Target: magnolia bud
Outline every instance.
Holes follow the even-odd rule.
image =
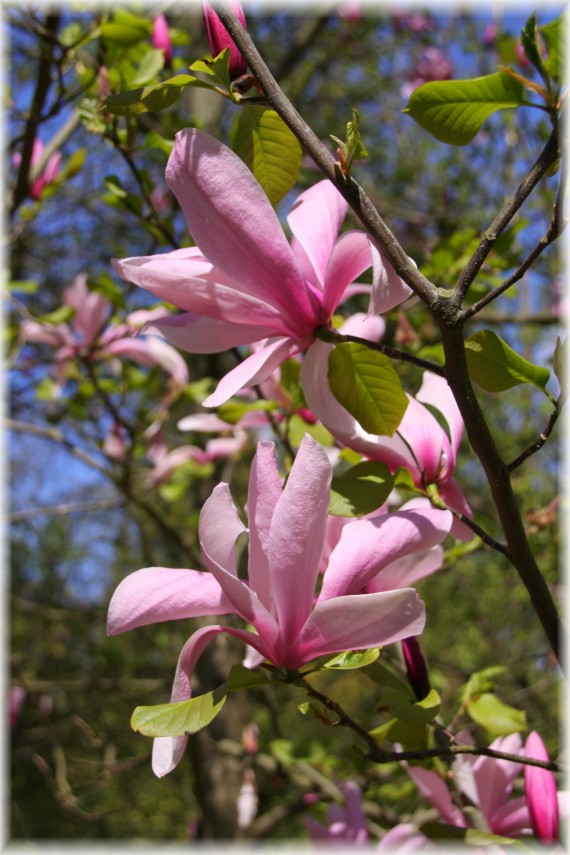
[[[230,53],[229,70],[232,80],[245,74],[247,69],[246,63],[224,26],[210,4],[203,0],[203,8],[204,22],[212,56],[215,57],[225,49],[229,47]],[[240,3],[235,0],[231,0],[231,5],[243,27],[246,27],[245,17]]]
[[[421,700],[429,694],[430,690],[430,686],[426,663],[416,637],[411,637],[402,640],[402,648],[408,679],[417,700]]]

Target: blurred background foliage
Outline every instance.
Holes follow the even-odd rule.
[[[101,112],[102,94],[133,88],[149,50],[153,17],[167,15],[175,48],[171,67],[158,67],[151,80],[164,79],[209,53],[197,4],[91,8],[81,3],[53,9],[22,4],[4,6],[4,32],[9,47],[8,160],[25,145],[32,108],[44,84],[35,133],[62,153],[62,170],[38,201],[19,191],[17,169],[7,168],[12,204],[9,224],[11,289],[5,334],[10,373],[10,620],[11,749],[11,834],[13,839],[203,839],[219,837],[306,838],[303,815],[324,816],[324,804],[341,796],[337,786],[348,777],[361,784],[372,834],[414,815],[420,803],[416,789],[398,767],[365,765],[351,735],[298,712],[301,692],[279,686],[232,696],[212,726],[194,737],[183,763],[166,779],[156,780],[150,769],[151,742],[129,730],[133,707],[167,700],[179,650],[193,628],[178,623],[149,627],[110,640],[105,633],[106,607],[117,582],[134,569],[151,565],[200,567],[195,530],[200,507],[217,481],[228,480],[237,504],[243,508],[255,436],[249,435],[241,457],[187,464],[162,486],[149,485],[148,429],[151,411],[166,389],[163,372],[126,363],[89,373],[84,362],[59,395],[53,384],[49,349],[20,344],[18,328],[25,317],[44,318],[62,305],[63,292],[79,272],[111,301],[114,321],[153,303],[143,292],[111,274],[110,258],[148,254],[188,243],[184,221],[164,182],[164,167],[175,131],[193,124],[227,140],[239,109],[210,92],[188,89],[170,109],[125,120]],[[513,62],[522,17],[420,9],[413,15],[378,4],[359,11],[324,6],[311,11],[246,8],[249,31],[292,102],[324,141],[341,136],[355,106],[368,156],[354,171],[411,257],[437,285],[450,288],[487,224],[539,154],[549,133],[548,120],[523,109],[493,117],[469,147],[455,148],[437,143],[401,112],[426,55],[448,63],[449,77],[490,74],[500,62]],[[558,674],[516,571],[497,552],[450,542],[443,569],[419,585],[429,619],[422,639],[434,684],[443,697],[443,721],[468,724],[477,738],[489,739],[461,710],[461,689],[473,673],[497,664],[506,666],[495,691],[503,701],[526,711],[529,728],[539,730],[552,754],[558,747]],[[542,256],[522,282],[472,324],[491,326],[528,358],[550,367],[559,324],[560,260],[555,248]],[[559,584],[559,443],[556,435],[516,473],[515,485],[543,572],[555,593]],[[548,226],[557,182],[553,177],[543,182],[490,257],[472,291],[479,296],[514,270]],[[529,386],[483,399],[499,446],[513,458],[537,438],[549,418],[544,398]],[[162,429],[168,449],[187,443],[203,445],[205,435],[180,433],[177,420],[199,410],[210,378],[221,376],[236,356],[186,356],[191,384],[171,405]],[[382,722],[377,688],[362,672],[321,675],[314,681],[370,728]],[[420,303],[388,317],[386,341],[418,353],[438,342],[437,330]],[[465,444],[456,474],[479,521],[492,535],[500,534],[483,474]],[[249,829],[236,829],[235,804],[245,769],[255,768],[259,800],[258,817]],[[204,660],[198,675],[202,687],[217,686],[241,652],[226,641]],[[117,413],[131,428],[122,460],[111,459],[104,449]],[[404,363],[397,367],[410,392],[420,385],[420,372]],[[305,159],[296,192],[320,179]],[[398,671],[402,670],[397,650],[381,654]],[[257,751],[247,746],[252,724],[259,730]],[[303,797],[308,791],[319,797],[309,807]],[[277,210],[284,215],[292,199],[286,197]]]

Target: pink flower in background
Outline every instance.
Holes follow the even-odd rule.
[[[434,47],[426,47],[421,56],[414,65],[408,76],[408,82],[403,85],[401,89],[401,93],[403,97],[409,98],[413,91],[422,85],[428,82],[446,80],[451,79],[453,75],[453,68],[450,61],[441,50]]]
[[[233,504],[227,483],[218,484],[200,512],[199,534],[204,563],[210,572],[152,567],[136,571],[121,582],[109,605],[108,631],[112,635],[152,623],[208,615],[236,614],[250,624],[256,632],[225,625],[208,626],[193,633],[180,654],[171,699],[175,703],[192,697],[191,678],[197,660],[210,640],[219,633],[230,633],[257,652],[257,664],[266,659],[281,667],[295,669],[321,655],[381,646],[422,632],[425,619],[424,605],[411,588],[375,593],[359,593],[384,565],[406,554],[427,548],[444,539],[440,516],[429,509],[390,515],[391,527],[359,520],[333,550],[320,592],[315,593],[325,537],[330,494],[331,467],[323,448],[306,435],[283,488],[278,472],[273,442],[259,442],[250,475],[247,509],[249,524],[248,580],[237,577],[235,547],[238,537],[246,531]],[[188,737],[162,737],[154,740],[153,769],[161,777],[178,765]]]
[[[329,354],[334,346],[318,340],[309,350],[303,362],[301,378],[306,399],[310,409],[339,442],[371,459],[382,461],[393,471],[403,466],[409,470],[417,487],[424,489],[430,484],[436,484],[440,495],[451,508],[471,517],[471,511],[463,494],[453,475],[463,430],[463,420],[451,391],[445,379],[428,371],[424,372],[421,388],[415,397],[408,395],[408,406],[401,423],[393,436],[375,436],[366,432],[355,419],[337,400],[326,383],[315,382],[315,378],[326,377]],[[473,533],[463,524],[457,521],[451,529],[454,536],[469,540]],[[439,411],[447,423],[449,435],[429,410],[428,405]]]
[[[70,323],[48,324],[25,318],[20,327],[20,339],[24,342],[47,345],[56,348],[54,360],[56,380],[60,386],[64,385],[71,361],[81,357],[100,359],[126,356],[143,365],[160,365],[171,377],[174,390],[180,391],[188,384],[188,373],[186,364],[178,352],[158,336],[138,336],[141,325],[156,318],[157,312],[162,318],[165,309],[135,312],[128,316],[125,323],[110,326],[102,331],[111,310],[111,304],[104,295],[88,289],[86,273],[79,273],[64,293],[63,302],[74,310]]]
[[[338,236],[348,205],[329,181],[322,181],[299,196],[287,219],[293,235],[290,246],[276,215],[265,194],[245,164],[222,143],[195,128],[179,132],[166,171],[167,181],[182,207],[189,230],[197,246],[159,255],[115,260],[113,265],[120,276],[183,309],[185,313],[159,322],[152,326],[173,344],[194,353],[216,353],[236,346],[260,344],[253,353],[221,380],[215,392],[206,399],[205,406],[218,406],[243,388],[263,382],[287,358],[313,345],[318,327],[329,324],[337,305],[350,294],[371,288],[352,284],[372,264],[376,283],[370,295],[374,312],[388,311],[411,293],[363,232],[351,231]]]
[[[170,65],[172,57],[172,43],[168,23],[166,18],[162,13],[154,18],[151,39],[152,46],[156,49],[162,50],[164,57],[165,65]]]
[[[344,797],[344,806],[333,804],[328,805],[327,814],[329,824],[326,826],[310,817],[305,820],[310,838],[314,841],[326,840],[331,841],[349,841],[356,846],[366,846],[368,842],[368,833],[366,819],[362,807],[362,793],[360,788],[355,782],[347,781],[341,787]]]
[[[559,814],[558,797],[556,783],[553,773],[547,770],[531,766],[524,766],[524,772],[526,801],[529,811],[531,824],[536,838],[542,842],[550,844],[559,840]],[[544,743],[537,732],[533,730],[526,740],[524,752],[526,757],[546,761],[550,759]]]
[[[27,693],[24,687],[20,686],[14,686],[10,688],[8,698],[8,704],[9,724],[10,728],[14,728],[18,721],[21,709],[25,700]]]
[[[49,158],[43,170],[30,185],[29,194],[35,201],[40,200],[44,187],[52,183],[59,172],[61,163],[61,153],[56,150]],[[32,155],[30,163],[30,171],[32,172],[39,163],[42,158],[44,147],[40,139],[36,137],[34,141]],[[19,168],[22,158],[20,152],[15,152],[12,157],[12,163],[15,169]]]
[[[229,48],[230,54],[229,71],[232,79],[239,77],[247,72],[247,64],[211,5],[207,0],[202,0],[204,22],[212,56],[214,58],[221,53],[224,49]],[[246,22],[242,7],[238,0],[231,0],[231,5],[243,27],[246,28]]]
[[[554,777],[550,772],[536,767],[524,766],[526,796],[512,797],[514,781],[523,768],[523,764],[486,756],[458,755],[452,765],[452,777],[458,792],[480,811],[490,832],[512,838],[534,834],[540,840],[551,843],[558,840],[558,799]],[[455,804],[447,785],[439,774],[427,769],[402,763],[422,794],[439,812],[445,823],[462,828],[473,827],[468,815]],[[517,733],[496,739],[490,747],[498,751],[543,760],[549,759],[541,738],[533,731],[523,748],[521,736]],[[468,744],[472,741],[468,733],[461,733],[456,737],[459,744]]]

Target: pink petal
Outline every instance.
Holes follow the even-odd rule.
[[[370,593],[414,586],[417,582],[441,568],[443,561],[443,550],[439,545],[429,549],[409,554],[393,561],[367,583],[366,591]]]
[[[452,509],[465,514],[468,518],[472,519],[473,515],[472,511],[460,487],[455,478],[451,478],[445,482],[439,484],[439,492],[441,497],[448,506]],[[465,542],[471,541],[474,536],[474,532],[465,524],[458,519],[454,518],[451,531],[452,536]]]
[[[370,240],[364,232],[352,231],[345,233],[339,238],[330,255],[326,270],[323,297],[323,315],[325,320],[329,320],[342,299],[347,287],[353,283],[360,275],[372,265],[371,246]]]
[[[289,325],[280,315],[280,310],[261,296],[253,295],[243,290],[241,286],[217,270],[192,248],[191,250],[180,250],[152,256],[134,257],[112,261],[113,267],[121,277],[147,290],[155,296],[189,312],[211,318],[265,327],[273,327],[280,331],[289,331]]]
[[[283,664],[290,668],[294,668],[321,655],[381,646],[421,633],[425,623],[425,607],[413,588],[390,592],[344,596],[318,603],[302,630],[296,644],[291,650]]]
[[[452,826],[461,827],[467,827],[466,821],[460,809],[454,805],[451,795],[444,781],[436,772],[417,766],[412,766],[405,762],[402,764],[422,795],[440,814],[443,819]]]
[[[378,315],[369,315],[362,313],[353,313],[342,325],[339,331],[344,335],[354,335],[372,341],[377,342],[381,340],[385,332],[386,324],[383,318]]]
[[[137,338],[129,337],[113,341],[104,348],[108,355],[126,356],[143,365],[152,366],[158,365],[172,375],[178,388],[184,388],[189,380],[187,366],[183,358],[168,344],[159,338],[151,336],[147,338]]]
[[[19,335],[21,340],[26,342],[38,344],[47,344],[53,347],[60,347],[63,345],[76,346],[77,342],[71,330],[67,324],[61,324],[53,325],[40,323],[31,319],[24,319],[20,325]]]
[[[144,332],[157,332],[166,339],[174,346],[191,353],[219,353],[234,347],[253,343],[276,334],[276,327],[242,323],[205,317],[191,313],[186,313],[178,315],[164,317],[152,323],[150,327],[146,328]]]
[[[446,475],[446,460],[452,469],[454,462],[454,457],[446,434],[433,415],[420,403],[413,396],[408,396],[409,402],[408,407],[400,424],[397,429],[397,435],[403,439],[410,449],[415,461],[416,480],[426,483],[437,481]]]
[[[248,573],[250,584],[260,600],[272,614],[276,614],[268,563],[269,537],[272,518],[277,503],[282,494],[282,487],[276,462],[274,442],[260,441],[250,470],[247,506],[247,513],[250,531]]]
[[[493,833],[503,835],[507,837],[515,838],[520,836],[524,833],[531,832],[531,820],[528,807],[524,796],[511,799],[497,809],[489,821],[489,827]],[[550,840],[557,840],[557,837]]]
[[[174,569],[159,567],[149,567],[137,571],[124,578],[113,594],[109,607],[107,631],[109,635],[115,635],[137,627],[169,620],[175,620],[200,616],[226,614],[233,611],[233,606],[223,592],[219,584],[211,574],[188,569]]]
[[[281,643],[287,646],[293,644],[311,611],[314,598],[320,559],[324,543],[330,496],[331,466],[324,449],[309,436],[305,435],[287,479],[285,487],[277,502],[273,513],[268,544],[268,552],[271,581],[281,634]]]
[[[531,766],[524,766],[526,799],[534,833],[539,840],[550,843],[559,840],[559,814],[556,781],[552,772]],[[529,735],[525,744],[525,755],[530,758],[546,761],[550,759],[544,743],[537,732],[533,731]]]
[[[437,852],[442,851],[430,843],[429,839],[409,823],[402,823],[389,830],[382,838],[376,849],[377,852],[402,853],[407,853],[420,851]]]
[[[463,419],[452,392],[446,379],[426,370],[423,376],[422,384],[416,396],[417,400],[432,406],[441,412],[449,426],[451,443],[455,455],[457,455],[461,441],[464,426]]]
[[[385,257],[384,252],[371,242],[371,249],[373,260],[373,283],[368,314],[381,314],[390,310],[409,297],[412,293],[411,289],[405,284]]]
[[[190,233],[203,254],[213,265],[240,284],[245,292],[279,309],[292,335],[303,336],[315,327],[316,304],[311,300],[309,292],[275,213],[261,187],[239,157],[213,137],[193,128],[178,132],[166,171],[167,182],[182,207]]]
[[[351,522],[343,528],[339,541],[331,555],[319,597],[319,602],[347,594],[357,594],[385,567],[403,556],[423,551],[439,544],[449,532],[452,518],[450,512],[426,509],[422,510],[400,511]]]
[[[110,302],[103,294],[89,291],[87,287],[87,274],[81,273],[75,277],[73,282],[64,292],[64,302],[76,310],[72,322],[73,327],[80,333],[85,344],[91,343],[99,332],[110,312],[111,308]]]
[[[214,625],[199,630],[191,636],[182,649],[177,665],[170,702],[177,703],[188,700],[192,697],[191,677],[197,661],[210,640],[216,635],[223,632],[231,635],[254,647],[265,656],[264,648],[260,639],[252,633],[224,626]],[[184,752],[188,739],[188,735],[178,737],[159,737],[154,740],[152,760],[153,771],[158,777],[162,777],[174,769],[179,762]]]
[[[201,511],[199,529],[202,552],[206,566],[215,577],[226,595],[233,604],[236,612],[253,625],[270,648],[278,635],[278,627],[274,619],[247,584],[236,576],[235,553],[235,543],[239,534],[245,530],[239,519],[230,495],[228,485],[224,483],[217,485]]]
[[[472,769],[477,789],[480,809],[489,823],[498,808],[508,800],[512,788],[512,784],[521,768],[520,764],[488,757],[480,756],[473,764]],[[523,749],[520,734],[516,733],[493,741],[491,748],[511,754],[521,754]]]
[[[224,376],[220,381],[215,391],[202,402],[204,407],[216,407],[222,404],[239,391],[249,386],[257,385],[269,377],[278,366],[290,356],[297,352],[303,345],[303,341],[295,341],[288,338],[278,338],[255,352]]]
[[[300,246],[314,273],[309,280],[323,290],[327,265],[349,205],[330,181],[326,180],[319,182],[301,194],[294,203],[288,215],[287,220],[296,241]]]

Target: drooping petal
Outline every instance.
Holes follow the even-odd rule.
[[[496,811],[508,798],[512,789],[512,784],[521,768],[521,764],[516,763],[491,757],[479,756],[471,767],[476,784],[480,808],[488,822]],[[508,736],[496,739],[492,742],[490,747],[496,750],[511,754],[523,754],[521,734],[515,733]]]
[[[327,264],[348,209],[348,204],[329,180],[322,180],[298,196],[288,215],[287,220],[296,241],[300,246],[313,271],[313,276],[308,278],[323,291]]]
[[[273,372],[284,360],[293,355],[304,346],[303,341],[295,341],[289,338],[277,338],[252,354],[236,367],[226,374],[220,381],[215,391],[202,402],[204,407],[217,407],[239,391],[249,386],[257,385],[270,376]]]
[[[192,127],[178,132],[166,169],[167,181],[183,210],[190,233],[203,254],[215,266],[241,284],[247,293],[278,308],[290,327],[289,334],[301,336],[314,329],[316,308],[277,217],[264,192],[242,160],[216,139]]]
[[[199,528],[202,553],[206,566],[215,577],[237,613],[254,626],[269,648],[271,648],[278,634],[278,627],[275,620],[246,582],[237,577],[235,559],[235,543],[239,534],[246,530],[239,519],[230,495],[228,485],[223,483],[217,485],[201,510]]]
[[[157,332],[174,346],[188,352],[195,353],[219,353],[234,347],[254,343],[262,339],[274,336],[278,331],[276,327],[241,323],[232,321],[209,318],[190,313],[165,317],[153,322],[150,327],[146,328],[144,332]]]
[[[349,523],[343,529],[338,543],[331,554],[319,598],[319,602],[347,594],[357,594],[378,574],[392,562],[412,553],[424,551],[438,545],[450,531],[452,516],[450,512],[428,509],[424,510],[399,511]]]
[[[109,343],[105,348],[107,355],[125,356],[142,365],[151,366],[158,365],[171,374],[175,381],[177,387],[181,389],[185,387],[189,379],[187,366],[184,360],[177,351],[164,341],[154,336],[142,338],[129,336]]]
[[[283,663],[287,667],[294,668],[321,655],[382,646],[422,632],[425,624],[425,607],[413,588],[390,592],[344,596],[318,603],[306,622],[295,645],[291,649]]]
[[[233,605],[225,595],[216,579],[209,573],[188,569],[175,569],[160,567],[149,567],[136,571],[123,579],[113,594],[109,607],[107,628],[109,635],[115,635],[137,627],[164,621],[211,615],[227,614],[233,611]]]
[[[414,467],[415,463],[409,450],[405,444],[396,434],[392,437],[380,437],[367,433],[356,420],[337,400],[332,393],[327,380],[328,372],[328,359],[334,346],[317,340],[310,347],[304,357],[301,372],[301,381],[308,406],[315,415],[340,443],[372,459],[382,460],[393,470],[401,466]]]
[[[467,828],[467,823],[462,812],[453,802],[450,792],[442,778],[435,772],[421,767],[409,765],[406,761],[402,763],[409,776],[415,783],[423,797],[434,807],[438,810],[443,819],[452,826]]]
[[[109,301],[103,294],[91,291],[87,287],[87,274],[79,273],[71,284],[64,292],[64,302],[75,310],[72,322],[73,327],[81,335],[84,345],[92,342],[104,323],[111,310],[111,305]]]
[[[324,449],[310,437],[305,434],[282,494],[278,500],[272,517],[268,545],[269,567],[282,643],[291,644],[295,641],[312,608],[321,554],[324,544],[330,496],[331,466]]]
[[[247,513],[249,525],[249,554],[248,573],[250,584],[260,600],[272,614],[276,615],[268,563],[269,541],[271,522],[276,505],[283,492],[276,461],[274,442],[260,441],[257,446],[257,450],[250,471],[247,505]]]
[[[346,290],[360,275],[372,265],[372,258],[370,249],[371,243],[365,232],[351,231],[343,234],[336,243],[329,257],[326,270],[323,295],[323,319],[328,321],[341,301]]]
[[[524,770],[526,799],[534,832],[537,838],[546,843],[551,843],[559,840],[559,813],[556,782],[552,772],[536,767],[525,765]],[[546,761],[550,759],[544,743],[536,731],[532,731],[527,738],[525,745],[525,755],[530,758]]]
[[[177,665],[170,702],[176,703],[188,700],[192,697],[191,677],[197,661],[210,640],[221,632],[229,634],[254,647],[265,656],[265,651],[262,641],[253,633],[224,626],[214,625],[199,630],[191,636],[182,649]],[[175,737],[161,737],[155,738],[153,746],[152,763],[153,770],[157,777],[162,777],[174,769],[179,762],[184,752],[188,739],[186,735]]]
[[[278,308],[262,297],[250,294],[228,277],[217,270],[201,256],[190,250],[177,250],[172,252],[148,256],[112,260],[113,269],[123,278],[143,288],[162,300],[168,301],[182,310],[210,318],[266,327],[273,327],[281,331],[288,331],[288,325],[280,315]]]
[[[408,396],[409,400],[408,406],[401,422],[397,429],[397,434],[407,444],[415,461],[416,479],[425,483],[436,482],[445,473],[445,460],[450,461],[452,453],[449,441],[445,432],[431,413],[412,396]]]

